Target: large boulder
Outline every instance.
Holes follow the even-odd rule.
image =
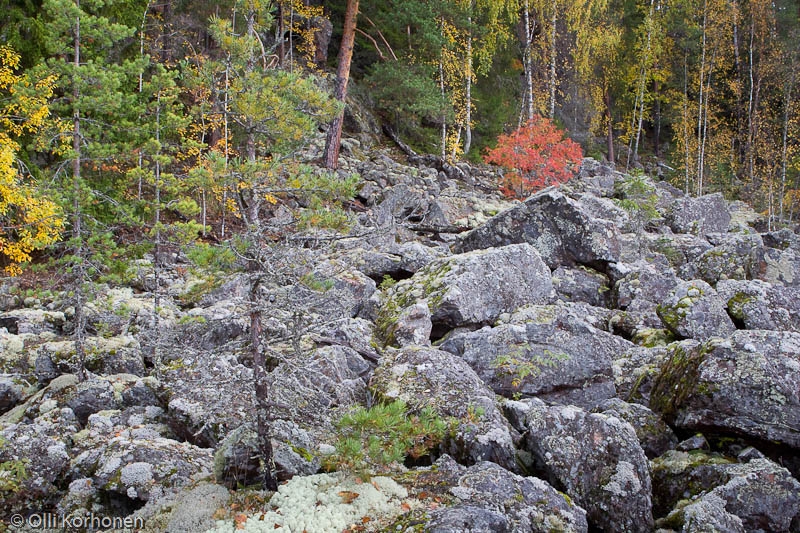
[[[524,421],[527,431],[524,440],[525,449],[533,455],[536,467],[553,486],[564,491],[586,510],[589,524],[606,531],[651,532],[653,528],[650,473],[648,461],[630,424],[616,417],[602,414],[590,414],[574,406],[547,406],[539,400],[526,400],[528,408]]]
[[[800,287],[789,287],[775,286],[759,280],[747,281],[725,280],[719,282],[716,287],[717,293],[727,304],[728,314],[740,323],[747,329],[764,329],[780,331],[791,331],[800,332]]]
[[[455,498],[455,504],[437,509],[429,513],[425,531],[447,533],[455,531],[486,531],[499,532],[526,531],[540,533],[555,531],[575,533],[587,531],[586,512],[572,501],[542,480],[534,477],[524,477],[512,473],[493,463],[483,462],[467,467],[458,464],[448,456],[444,456],[436,462],[434,472],[421,475],[420,482],[435,482],[438,488],[446,488],[450,496]]]
[[[706,251],[702,255],[682,266],[679,270],[680,276],[684,279],[701,279],[713,285],[720,280],[729,279],[755,279],[763,275],[766,270],[766,264],[764,256],[764,245],[760,235],[752,233],[709,236],[715,242],[719,241],[717,245]]]
[[[602,401],[593,407],[593,412],[598,412],[608,416],[613,416],[629,423],[634,429],[641,446],[648,458],[653,458],[661,455],[677,446],[678,440],[671,428],[662,420],[660,416],[643,405],[625,402],[617,397]]]
[[[614,221],[600,218],[580,202],[567,196],[556,188],[548,188],[533,195],[522,203],[495,216],[481,226],[460,237],[455,246],[456,251],[461,252],[507,245],[517,243],[528,243],[535,247],[550,268],[555,269],[562,265],[586,265],[602,271],[609,263],[618,262],[620,254],[619,231]]]
[[[569,267],[561,266],[554,271],[552,278],[554,287],[559,298],[567,302],[583,302],[596,307],[608,307],[610,290],[608,277],[604,274],[587,267]]]
[[[719,462],[702,463],[694,467],[690,466],[677,477],[671,478],[672,484],[681,479],[685,487],[683,494],[700,491],[699,497],[687,506],[679,506],[663,521],[671,527],[682,526],[682,531],[711,531],[707,529],[697,529],[697,525],[708,527],[709,523],[728,524],[728,528],[716,530],[727,531],[756,531],[785,532],[794,531],[800,516],[800,483],[790,475],[787,470],[767,459],[759,458],[742,464]],[[655,470],[658,476],[660,465],[656,463]]]
[[[668,347],[669,357],[653,387],[650,400],[650,407],[664,415],[669,424],[686,431],[702,430],[719,434],[731,434],[769,441],[796,449],[800,448],[800,334],[792,332],[754,331],[739,330],[726,339],[713,339],[703,344],[693,341],[674,343]]]
[[[515,447],[511,428],[495,404],[494,394],[474,371],[461,359],[445,351],[423,347],[407,347],[402,349],[389,351],[381,360],[370,381],[370,387],[378,397],[388,401],[401,400],[410,408],[414,410],[430,407],[443,418],[453,417],[457,424],[455,429],[443,444],[443,449],[458,460],[469,464],[486,460],[494,462],[509,470],[517,471]]]
[[[392,333],[400,314],[404,309],[424,300],[430,312],[435,335],[456,327],[467,325],[484,325],[494,322],[502,313],[509,313],[524,305],[543,303],[550,298],[552,290],[551,273],[534,248],[527,244],[517,244],[494,249],[480,250],[434,261],[409,278],[398,283],[389,290],[379,314],[379,332],[389,344],[393,343]]]
[[[580,405],[590,405],[600,400],[613,397],[616,393],[613,381],[612,362],[617,355],[633,347],[629,341],[596,328],[585,321],[585,307],[561,303],[557,305],[525,307],[511,316],[507,322],[493,328],[485,327],[476,331],[454,332],[441,344],[441,348],[463,358],[495,393],[509,397],[515,394],[538,397],[550,401]]]
[[[726,337],[736,330],[734,323],[728,315],[725,308],[725,302],[719,297],[714,289],[702,280],[694,280],[690,282],[681,282],[657,308],[657,313],[669,330],[680,338],[692,338],[700,340],[706,340],[713,337]]]
[[[676,199],[668,211],[666,218],[672,230],[678,233],[689,233],[701,236],[711,233],[727,233],[731,220],[731,216],[726,202],[721,192],[698,197],[687,196]]]

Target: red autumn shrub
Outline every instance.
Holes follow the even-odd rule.
[[[484,162],[502,166],[507,170],[501,182],[501,189],[505,195],[511,198],[523,199],[535,192],[548,186],[566,182],[576,174],[583,157],[582,149],[577,143],[563,136],[564,132],[558,129],[549,119],[537,116],[511,134],[499,136],[496,149],[486,151]]]

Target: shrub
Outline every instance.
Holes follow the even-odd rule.
[[[336,446],[336,452],[329,457],[325,466],[329,469],[345,469],[358,471],[377,470],[387,471],[392,464],[400,463],[408,456],[417,459],[428,454],[430,450],[439,444],[445,435],[448,425],[429,407],[416,414],[408,413],[406,404],[399,400],[386,404],[378,404],[368,409],[361,407],[342,417],[336,425],[339,436]]]
[[[570,139],[565,139],[562,132],[549,119],[537,116],[524,125],[508,135],[500,135],[496,149],[486,151],[484,162],[503,166],[507,171],[500,182],[502,193],[511,198],[523,199],[531,194],[545,187],[566,182],[574,176],[582,160],[583,156],[580,146]]]

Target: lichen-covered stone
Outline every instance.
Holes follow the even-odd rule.
[[[487,460],[494,462],[512,471],[517,470],[512,430],[496,406],[494,394],[463,360],[445,351],[421,347],[408,347],[398,350],[393,350],[384,355],[370,380],[370,387],[379,398],[390,400],[403,400],[410,409],[432,408],[443,418],[453,417],[458,424],[442,445],[443,450],[460,461],[471,463]]]
[[[715,193],[699,197],[686,196],[675,200],[667,214],[667,220],[671,228],[677,233],[689,233],[701,236],[711,233],[722,233],[727,232],[731,221],[731,216],[722,193]]]
[[[550,298],[552,287],[551,273],[534,248],[527,244],[517,244],[495,249],[476,251],[434,261],[408,279],[400,282],[389,290],[379,316],[378,324],[385,341],[392,345],[391,332],[402,310],[424,300],[430,311],[432,323],[440,329],[449,329],[466,325],[481,325],[491,323],[503,313],[509,313],[524,305],[542,303]]]
[[[658,315],[668,329],[680,338],[692,338],[703,341],[715,337],[726,337],[737,329],[725,310],[725,303],[707,283],[701,280],[694,280],[690,282],[681,282],[657,308]]]
[[[744,234],[725,235],[721,236],[721,243],[711,249],[706,251],[699,257],[682,266],[679,270],[679,275],[684,279],[701,279],[711,284],[716,284],[719,280],[730,279],[755,279],[762,275],[766,270],[763,241],[759,235],[754,233],[742,233]]]
[[[528,431],[524,438],[524,448],[533,455],[536,467],[550,483],[566,492],[586,511],[589,524],[608,531],[651,532],[653,525],[651,494],[651,484],[648,461],[630,424],[616,417],[602,414],[590,414],[574,406],[547,406],[539,400],[525,400],[529,407],[524,421]]]
[[[616,395],[613,380],[612,362],[615,356],[632,347],[630,342],[594,327],[584,321],[585,307],[561,304],[548,306],[529,306],[512,315],[507,322],[493,328],[487,327],[471,332],[455,332],[441,344],[441,348],[462,358],[496,393],[509,397],[517,393],[527,396],[536,396],[546,400],[579,405],[589,405]]]
[[[688,461],[665,460],[654,464],[654,480],[660,477],[663,471],[678,471],[678,477],[672,476],[671,483],[679,480],[684,488],[683,497],[688,493],[699,497],[692,505],[679,507],[667,517],[667,521],[676,524],[682,523],[683,531],[708,531],[697,527],[703,525],[700,520],[706,515],[716,516],[715,521],[731,524],[741,523],[742,529],[732,529],[739,531],[768,531],[776,533],[794,531],[793,527],[800,512],[800,483],[790,475],[787,470],[767,459],[755,459],[743,464],[721,461],[696,461],[690,457]],[[720,512],[723,508],[726,513],[736,516],[737,521]],[[679,457],[682,452],[672,452]]]
[[[648,458],[654,458],[677,446],[678,440],[673,431],[664,422],[661,417],[643,405],[632,403],[628,403],[618,398],[612,398],[601,402],[594,406],[593,411],[602,413],[609,416],[614,416],[628,422],[634,429],[641,445]]]
[[[775,286],[759,280],[747,281],[725,280],[718,283],[716,289],[718,294],[727,304],[728,313],[742,324],[747,329],[766,329],[780,331],[791,331],[800,332],[800,287],[791,287]]]
[[[460,237],[455,246],[456,251],[462,252],[526,242],[535,247],[547,265],[552,269],[562,265],[584,265],[599,269],[610,263],[618,261],[620,256],[619,235],[620,231],[613,221],[600,218],[586,208],[583,204],[554,188],[547,188],[533,195],[522,203],[495,216],[481,226]]]
[[[469,467],[460,466],[448,456],[444,456],[435,463],[435,478],[438,488],[447,490],[455,499],[454,505],[441,508],[429,513],[429,520],[424,530],[442,533],[456,531],[500,531],[517,532],[526,531],[540,533],[555,531],[575,533],[587,531],[586,512],[566,496],[558,492],[544,481],[534,477],[524,477],[512,473],[493,463],[481,462]]]
[[[553,272],[553,284],[557,294],[561,300],[568,302],[583,302],[596,307],[605,307],[609,305],[610,290],[608,276],[587,267],[567,267],[561,266]]]
[[[668,361],[664,364],[651,394],[650,406],[656,411],[662,413],[670,424],[685,430],[705,430],[742,435],[800,448],[800,334],[792,332],[753,331],[739,330],[726,339],[715,339],[703,344],[689,341],[670,345]]]

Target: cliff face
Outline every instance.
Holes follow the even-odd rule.
[[[45,512],[142,517],[148,530],[193,531],[234,526],[219,521],[242,511],[237,523],[249,528],[268,504],[231,505],[240,496],[230,491],[259,481],[250,314],[257,305],[262,315],[261,343],[266,350],[274,466],[280,480],[316,475],[337,440],[336,420],[356,406],[403,399],[411,415],[428,406],[453,425],[432,455],[436,468],[415,465],[394,479],[407,487],[376,483],[375,505],[351,520],[367,530],[421,523],[431,531],[585,531],[590,527],[611,531],[700,531],[710,523],[726,531],[795,531],[800,509],[800,237],[789,229],[765,233],[755,212],[715,194],[693,199],[663,182],[627,177],[587,158],[580,175],[568,184],[511,204],[493,192],[491,171],[460,165],[443,171],[397,163],[388,151],[367,149],[354,139],[344,140],[341,171],[361,174],[358,222],[347,235],[327,234],[264,246],[260,290],[252,291],[253,272],[192,264],[184,255],[169,258],[157,288],[147,259],[129,266],[130,286],[104,287],[85,309],[91,335],[86,344],[89,379],[78,382],[70,333],[75,312],[59,290],[22,291],[7,279],[0,290],[0,501],[3,514]],[[358,494],[358,487],[341,474],[283,492],[337,493]],[[313,511],[330,503],[316,495],[305,529],[330,531]],[[318,158],[319,142],[305,156]]]

